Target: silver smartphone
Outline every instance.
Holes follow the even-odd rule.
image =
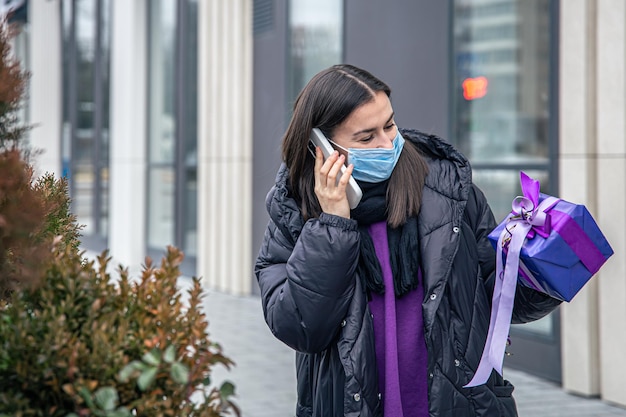
[[[313,128],[309,139],[314,146],[318,146],[321,148],[325,161],[335,150],[319,128]],[[350,176],[348,184],[346,188],[346,192],[350,208],[353,209],[358,205],[362,197],[362,191],[352,176]],[[342,175],[345,171],[346,167],[342,164],[341,171]]]

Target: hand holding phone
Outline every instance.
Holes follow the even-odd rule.
[[[325,161],[335,150],[321,131],[319,128],[313,128],[310,137],[310,141],[314,146],[318,146],[321,148]],[[352,176],[350,176],[348,184],[346,188],[346,193],[350,209],[354,209],[359,203],[362,197],[362,191]],[[341,170],[341,175],[337,177],[337,181],[345,171],[346,169],[345,165],[342,165]]]

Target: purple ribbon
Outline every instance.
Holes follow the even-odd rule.
[[[607,259],[598,248],[596,244],[591,239],[575,221],[568,214],[553,209],[550,214],[553,220],[553,228],[562,238],[565,242],[573,251],[585,267],[592,275],[597,272]]]
[[[591,275],[595,274],[607,259],[578,223],[566,213],[552,209],[560,200],[554,197],[547,197],[539,204],[539,182],[520,172],[522,190],[524,195],[516,197],[512,204],[512,212],[505,227],[499,236],[496,255],[496,277],[493,295],[489,329],[486,342],[479,365],[473,378],[465,387],[474,387],[485,383],[494,369],[501,375],[505,349],[510,325],[518,274],[527,279],[528,283],[537,290],[545,292],[530,271],[520,260],[520,253],[526,238],[532,239],[537,234],[545,238],[554,230],[572,250]],[[506,253],[506,262],[503,264],[503,252]]]
[[[496,274],[489,329],[486,342],[479,365],[473,378],[464,388],[473,387],[484,384],[488,379],[494,369],[501,375],[506,343],[510,326],[519,266],[519,255],[524,242],[529,234],[533,231],[545,237],[550,234],[551,226],[550,216],[547,212],[558,203],[559,199],[552,197],[545,198],[539,205],[539,182],[528,177],[525,173],[521,172],[521,183],[524,196],[518,197],[513,201],[512,210],[513,215],[499,237],[497,245],[496,262]],[[506,245],[507,249],[506,263],[503,267],[503,249]]]

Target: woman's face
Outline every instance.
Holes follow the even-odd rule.
[[[368,102],[356,108],[335,130],[331,139],[340,146],[347,149],[352,148],[393,148],[392,142],[395,137],[397,132],[397,128],[394,121],[394,114],[389,97],[381,91],[376,93],[374,100]],[[338,151],[346,156],[343,150],[339,147]]]

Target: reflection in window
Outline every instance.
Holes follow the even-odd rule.
[[[511,204],[514,197],[522,194],[521,190],[519,170],[511,169],[495,169],[487,170],[475,169],[473,175],[473,181],[478,184],[487,197],[497,222],[502,221],[511,210]],[[552,192],[547,185],[549,184],[546,171],[540,170],[531,170],[525,169],[524,172],[541,183],[542,192],[549,194]]]
[[[149,50],[149,122],[148,135],[149,169],[148,210],[148,246],[161,248],[174,243],[174,198],[176,180],[174,170],[176,137],[175,88],[174,76],[176,57],[176,2],[171,0],[158,0],[149,2],[150,11]]]
[[[180,244],[187,256],[195,256],[197,251],[197,175],[198,111],[197,107],[198,99],[198,17],[198,0],[186,0],[185,24],[182,30],[182,35],[186,45],[186,52],[182,72],[184,73],[183,80],[184,107],[181,111],[184,128],[181,134],[181,139],[184,144],[184,151],[180,162],[181,166],[181,173],[183,177],[184,191],[180,198],[183,203],[181,207],[182,224],[180,226],[182,235]]]
[[[458,0],[454,4],[454,56],[453,137],[460,149],[475,163],[547,163],[548,154],[549,78],[550,65],[548,0],[540,0],[529,2],[517,0],[495,0],[478,2]],[[464,89],[480,76],[487,80],[486,93],[479,97],[469,96]]]
[[[188,257],[196,255],[197,247],[197,186],[196,182],[197,158],[197,26],[198,0],[151,0],[149,4],[149,115],[148,144],[149,165],[148,186],[148,245],[150,249],[161,250],[168,245],[174,245],[182,249]]]
[[[453,41],[452,138],[453,142],[471,161],[474,168],[474,181],[485,193],[497,221],[501,221],[511,209],[511,202],[515,196],[520,195],[519,171],[523,170],[541,183],[542,192],[551,194],[550,185],[550,75],[551,71],[550,48],[550,0],[483,0],[479,2],[472,0],[455,0],[453,8]],[[544,319],[524,326],[525,331],[552,337],[554,330],[552,315]]]
[[[78,223],[84,225],[83,235],[87,237],[106,238],[108,231],[108,179],[109,157],[109,112],[110,0],[65,0],[62,4],[63,50],[63,90],[64,94],[63,107],[63,140],[62,144],[63,174],[69,177],[73,211],[77,217]]]
[[[298,0],[289,2],[289,19],[290,41],[289,72],[291,79],[289,90],[290,98],[294,99],[311,77],[321,70],[335,64],[341,63],[342,59],[343,29],[343,2],[335,0]]]
[[[149,161],[155,163],[170,163],[174,161],[175,131],[176,114],[175,116],[174,76],[176,29],[176,2],[169,0],[157,0],[150,3],[150,29],[149,50],[150,62],[149,69],[150,73],[149,80],[150,98],[149,102],[150,110],[150,116],[149,135],[150,139],[149,154]]]

